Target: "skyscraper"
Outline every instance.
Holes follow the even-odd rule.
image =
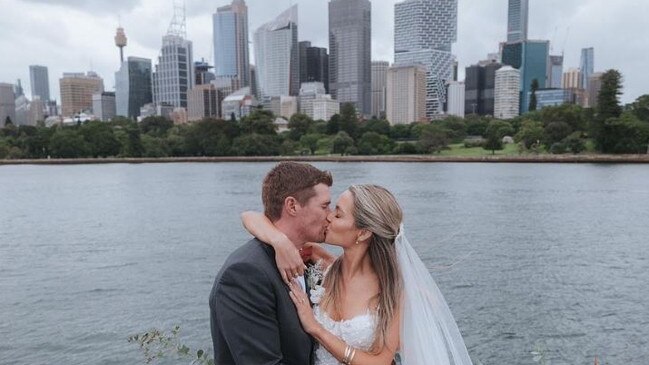
[[[14,88],[12,84],[4,83],[0,83],[0,126],[4,127],[8,117],[12,123],[16,124],[16,108],[15,99]]]
[[[494,116],[495,86],[496,71],[503,65],[493,60],[486,60],[474,65],[467,67],[465,73],[465,114],[489,115]]]
[[[215,77],[214,73],[210,71],[214,67],[207,63],[204,59],[200,59],[202,60],[194,62],[194,68],[195,80],[194,85],[201,85],[210,83]]]
[[[389,66],[389,62],[385,61],[372,61],[372,108],[371,115],[382,119],[385,115],[385,101],[386,95],[387,73]]]
[[[424,65],[427,71],[426,98],[426,117],[431,118],[443,113],[443,106],[446,100],[446,83],[453,80],[453,70],[454,58],[451,52],[452,45],[457,39],[457,0],[409,0],[395,4],[395,65],[410,65],[417,63]]]
[[[501,119],[510,119],[519,115],[520,95],[520,71],[510,66],[506,66],[496,70],[495,83],[495,92],[494,117]]]
[[[42,101],[46,102],[50,100],[49,80],[48,73],[48,68],[45,66],[33,65],[29,65],[30,75],[30,79],[31,87],[32,99],[35,99],[38,95]]]
[[[92,107],[94,116],[99,120],[107,122],[114,118],[116,113],[115,94],[114,92],[102,92],[100,93],[96,93],[92,95]]]
[[[180,8],[175,3],[174,14],[167,33],[162,39],[162,46],[158,62],[152,75],[153,85],[153,102],[158,105],[165,103],[177,107],[187,107],[187,92],[192,88],[194,79],[193,70],[193,49],[192,42],[186,39],[184,7]]]
[[[305,41],[299,42],[300,56],[300,84],[307,82],[321,82],[324,86],[327,93],[329,89],[328,70],[329,72],[329,56],[326,48],[315,47],[311,46],[311,42]]]
[[[571,68],[563,74],[562,84],[562,88],[567,89],[583,89],[583,83],[582,85],[583,78],[581,70],[575,68]]]
[[[523,41],[527,41],[528,31],[529,0],[509,0],[508,11],[508,19],[507,42],[509,43]]]
[[[230,5],[219,7],[213,17],[213,30],[215,73],[216,77],[236,78],[236,88],[250,86],[250,76],[249,51],[248,40],[249,42],[248,25],[248,10],[244,0],[233,0]]]
[[[271,97],[281,96],[298,95],[299,91],[299,57],[297,24],[298,20],[297,5],[293,5],[273,20],[263,25],[256,30],[254,36],[254,43],[256,66],[257,85],[260,103]]]
[[[126,61],[122,63],[120,70],[115,75],[115,91],[116,115],[132,118],[136,118],[140,116],[140,108],[145,105],[152,102],[152,64],[150,59],[134,57],[128,57]]]
[[[561,88],[561,84],[563,72],[563,56],[551,55],[549,59],[550,60],[549,71],[548,87],[553,88]]]
[[[448,85],[446,109],[446,114],[461,117],[465,117],[465,82],[451,81]]]
[[[104,87],[103,80],[97,76],[95,72],[89,72],[85,75],[82,73],[64,73],[62,78],[59,80],[61,100],[61,112],[63,117],[71,117],[78,113],[92,110],[92,95],[96,93],[100,93],[104,91]]]
[[[391,124],[407,124],[422,121],[426,119],[426,68],[422,65],[412,65],[410,66],[394,66],[388,69],[387,74],[386,117]]]
[[[528,96],[531,89],[531,84],[535,78],[538,82],[540,89],[547,88],[547,84],[549,55],[549,41],[545,40],[528,40],[526,41],[505,44],[502,51],[502,63],[513,67],[521,71],[521,99],[520,112],[522,114],[528,111],[529,104],[529,100]]]
[[[329,27],[329,87],[332,97],[341,103],[352,103],[358,112],[366,116],[370,116],[371,110],[371,4],[369,0],[331,0],[328,5]]]
[[[587,90],[589,86],[589,81],[590,77],[594,72],[594,47],[588,48],[583,48],[581,52],[580,68],[582,75],[582,88]]]
[[[601,90],[602,84],[602,79],[603,73],[593,73],[589,79],[587,93],[587,101],[586,106],[592,108],[596,108],[598,104],[598,100],[599,94]]]

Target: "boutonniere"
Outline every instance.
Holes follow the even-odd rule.
[[[313,263],[308,263],[306,271],[306,279],[310,290],[309,291],[310,301],[314,304],[319,304],[324,294],[324,287],[322,286],[324,277],[324,270],[322,260],[318,260],[317,262]]]

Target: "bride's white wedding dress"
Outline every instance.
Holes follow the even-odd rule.
[[[316,305],[314,308],[314,314],[317,321],[326,329],[349,345],[360,350],[368,351],[373,344],[377,321],[377,316],[375,312],[369,310],[364,314],[356,316],[347,320],[335,321],[329,317],[327,313]],[[321,345],[316,345],[315,360],[314,365],[337,365],[341,363],[333,356]]]
[[[400,327],[399,352],[402,365],[473,365],[461,334],[444,298],[428,270],[408,241],[402,225],[395,241],[397,256],[403,283],[403,298]],[[369,350],[374,340],[378,319],[375,311],[368,310],[365,314],[341,321],[334,321],[316,305],[314,309],[315,318],[326,329],[349,345],[364,351]],[[338,361],[322,346],[317,345],[315,353],[315,365],[339,365]]]

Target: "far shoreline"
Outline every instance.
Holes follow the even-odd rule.
[[[507,156],[500,155],[490,156],[472,156],[468,157],[456,156],[412,155],[345,156],[326,155],[314,156],[234,156],[204,157],[176,157],[154,158],[86,158],[64,159],[34,159],[0,160],[0,166],[5,165],[66,165],[89,164],[139,164],[162,163],[210,163],[253,162],[273,162],[288,161],[311,162],[353,162],[422,163],[583,163],[622,164],[649,164],[649,155],[606,155],[594,154],[592,155],[541,155]]]

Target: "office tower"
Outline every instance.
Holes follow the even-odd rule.
[[[120,63],[121,65],[124,61],[123,52],[123,48],[128,45],[127,44],[127,38],[125,34],[124,30],[122,27],[118,27],[116,31],[116,34],[114,38],[115,44],[119,49],[120,51]]]
[[[126,61],[122,63],[120,70],[115,74],[116,114],[120,116],[131,118],[137,118],[140,114],[140,108],[146,104],[151,103],[153,99],[152,92],[152,64],[150,59],[134,57],[129,57]]]
[[[221,104],[225,97],[225,93],[221,90],[217,89],[214,84],[201,84],[196,86],[188,93],[188,104],[187,115],[188,121],[197,121],[206,118],[221,118]]]
[[[326,91],[322,82],[306,82],[301,84],[299,96],[299,109],[300,113],[307,115],[313,119],[314,117],[313,101],[315,100],[318,95],[325,95]]]
[[[422,65],[412,65],[410,66],[394,66],[388,69],[387,74],[386,111],[386,116],[388,120],[392,125],[399,124],[408,124],[414,122],[424,121],[426,118],[426,67]]]
[[[97,76],[95,72],[89,72],[85,75],[82,73],[64,73],[62,78],[59,81],[61,100],[61,113],[63,117],[71,117],[79,113],[92,110],[92,95],[96,93],[100,93],[104,91],[104,87],[103,80]]]
[[[309,82],[307,80],[307,49],[311,47],[311,41],[302,41],[298,43],[299,55],[299,59],[300,85],[305,82]]]
[[[389,62],[385,61],[372,61],[372,108],[371,115],[377,118],[385,118],[385,99],[386,95],[387,73],[389,66]]]
[[[503,44],[502,55],[502,63],[513,67],[521,71],[521,98],[520,113],[522,114],[527,112],[529,108],[529,101],[528,97],[532,82],[536,78],[540,89],[547,88],[547,84],[549,56],[549,41],[543,40],[529,40],[521,42]]]
[[[510,119],[519,116],[520,96],[520,71],[510,66],[505,66],[495,71],[495,90],[494,113],[494,117],[500,119]]]
[[[154,103],[159,105],[164,103],[169,104],[175,107],[187,107],[187,92],[192,88],[194,79],[193,70],[193,57],[192,42],[186,39],[186,30],[184,8],[175,3],[173,17],[166,35],[162,39],[162,46],[158,62],[152,75],[153,85],[152,91]]]
[[[426,102],[426,116],[431,119],[438,115],[443,114],[443,108],[446,101],[446,84],[454,78],[453,66],[455,61],[451,51],[452,44],[457,41],[457,0],[409,0],[395,4],[395,65],[423,64],[427,69]]]
[[[307,82],[320,82],[324,85],[326,92],[329,92],[329,82],[328,78],[329,64],[328,65],[329,56],[326,48],[314,47],[311,46],[311,42],[305,41],[299,43],[300,57],[300,84]]]
[[[113,92],[103,92],[99,93],[96,93],[92,95],[93,114],[98,120],[106,122],[114,118],[116,114],[116,94]]]
[[[209,70],[215,68],[210,65],[204,59],[200,59],[202,60],[194,62],[194,71],[195,79],[194,84],[197,85],[209,84],[213,80],[215,80],[215,74]]]
[[[582,83],[583,79],[581,70],[576,68],[571,68],[563,74],[562,84],[562,88],[567,89],[583,89],[583,85]]]
[[[50,100],[49,80],[48,73],[48,68],[44,66],[34,65],[29,65],[30,75],[30,79],[32,99],[35,99],[37,95],[44,103]]]
[[[299,95],[299,57],[297,24],[298,20],[297,5],[293,5],[273,20],[259,27],[254,34],[254,43],[256,66],[257,87],[260,101],[277,96]]]
[[[587,101],[586,106],[592,108],[596,108],[598,104],[598,100],[602,85],[602,79],[603,73],[594,73],[590,76],[588,84],[588,89],[586,90],[587,94]]]
[[[495,86],[496,71],[503,65],[492,60],[486,60],[474,65],[467,67],[465,73],[465,114],[488,115],[494,116]]]
[[[582,75],[582,79],[581,84],[583,89],[588,89],[590,76],[594,73],[594,47],[588,48],[583,48],[581,52],[580,68]]]
[[[447,99],[446,114],[461,117],[465,117],[465,82],[452,81],[448,83],[447,91]]]
[[[371,113],[371,4],[369,0],[331,0],[328,5],[329,37],[329,91],[334,99],[341,103],[350,103],[354,105],[358,113],[368,117]]]
[[[549,58],[549,67],[548,88],[561,88],[562,79],[563,71],[563,56],[551,55]]]
[[[40,121],[45,121],[45,115],[46,103],[40,99],[40,96],[35,96],[29,105],[29,114],[27,124],[34,126]]]
[[[508,11],[508,21],[507,42],[510,43],[523,41],[527,41],[528,29],[529,0],[509,0]]]
[[[213,31],[215,72],[216,78],[231,78],[235,79],[235,90],[243,87],[250,86],[251,81],[249,53],[248,14],[248,10],[244,0],[233,0],[230,5],[219,7],[213,17]]]

